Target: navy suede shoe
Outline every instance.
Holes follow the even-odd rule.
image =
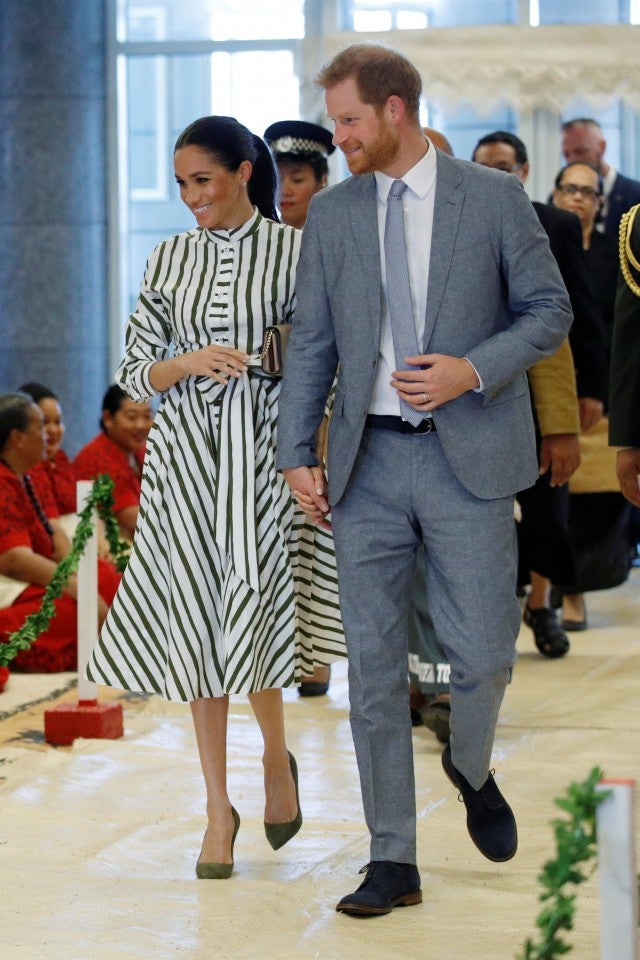
[[[417,868],[414,864],[385,861],[372,861],[360,870],[360,874],[366,871],[365,879],[355,892],[344,897],[336,906],[337,911],[356,916],[369,916],[387,914],[396,906],[407,906],[422,903],[422,896],[420,885],[420,878]]]
[[[494,781],[492,771],[480,790],[475,790],[453,764],[450,745],[448,743],[442,755],[442,762],[445,772],[452,783],[458,790],[467,810],[467,827],[472,840],[483,855],[494,862],[501,862],[509,860],[515,855],[517,847],[517,829],[513,813]]]

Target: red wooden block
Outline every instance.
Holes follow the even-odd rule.
[[[121,704],[109,703],[105,704],[94,701],[80,701],[75,704],[60,704],[44,712],[45,741],[55,745],[70,745],[76,738],[101,739],[117,739],[123,735],[123,713]]]

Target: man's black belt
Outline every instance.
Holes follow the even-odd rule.
[[[404,434],[423,434],[436,431],[436,425],[432,418],[425,418],[415,427],[407,421],[398,416],[368,414],[365,423],[367,427],[389,430]]]

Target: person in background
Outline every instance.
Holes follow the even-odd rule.
[[[436,129],[429,127],[422,127],[423,132],[429,139],[437,149],[441,150],[449,156],[453,158],[454,154],[453,148],[445,135]]]
[[[561,148],[566,164],[581,163],[592,167],[602,176],[602,188],[601,203],[594,228],[599,232],[604,232],[617,242],[618,236],[618,229],[621,217],[632,205],[640,202],[640,182],[624,176],[605,161],[606,141],[599,123],[594,118],[574,118],[562,123]]]
[[[562,597],[562,622],[567,630],[584,630],[588,626],[584,593],[590,590],[607,589],[626,581],[629,572],[631,540],[630,524],[631,508],[621,494],[615,470],[615,453],[608,445],[608,422],[606,416],[581,433],[581,466],[570,481],[569,526],[576,566],[576,578],[570,582],[553,582]],[[602,197],[602,182],[599,172],[587,164],[580,162],[566,165],[557,173],[553,193],[553,205],[577,215],[581,225],[583,248],[593,285],[596,302],[600,310],[606,336],[602,359],[605,376],[605,398],[609,392],[609,373],[618,265],[617,243],[606,233],[599,233],[595,228]]]
[[[640,508],[640,203],[628,211],[621,222],[620,265],[615,306],[611,358],[609,411],[609,443],[618,447],[616,469],[622,492],[635,508]]]
[[[450,734],[450,686],[449,682],[450,668],[445,652],[439,640],[429,612],[427,597],[426,563],[423,551],[418,549],[412,602],[410,606],[408,627],[409,681],[410,711],[412,726],[424,725],[435,734],[439,742],[447,744]],[[444,134],[432,127],[422,127],[423,133],[436,148],[453,157],[453,148]]]
[[[195,870],[199,879],[227,879],[232,875],[234,844],[241,818],[231,803],[227,780],[227,730],[230,694],[247,695],[263,736],[264,828],[268,843],[278,850],[302,827],[296,762],[286,745],[282,689],[299,684],[303,662],[314,665],[313,639],[316,629],[332,660],[345,654],[334,575],[322,582],[308,575],[299,545],[304,518],[274,466],[280,380],[263,374],[259,356],[266,326],[293,321],[296,302],[295,286],[300,232],[278,222],[275,206],[277,175],[266,143],[232,117],[208,116],[194,121],[178,136],[172,160],[181,199],[196,218],[195,228],[160,243],[150,255],[136,306],[127,326],[124,357],[115,377],[139,403],[158,393],[160,402],[149,439],[138,528],[120,590],[89,661],[88,676],[95,681],[130,690],[156,692],[167,699],[190,704],[206,792],[207,827]]]
[[[39,610],[47,586],[55,573],[57,565],[69,552],[70,542],[59,522],[56,504],[45,486],[41,501],[30,480],[30,471],[43,461],[46,442],[43,413],[28,394],[16,392],[0,396],[0,566],[2,598],[0,613],[0,643],[22,626],[27,616]],[[12,670],[28,672],[55,672],[77,669],[77,577],[70,577],[61,597],[54,602],[56,612],[50,624],[28,650],[20,651],[12,663]],[[101,624],[120,582],[120,576],[111,565],[98,560],[98,616]]]
[[[300,120],[284,120],[272,124],[264,131],[264,137],[276,162],[279,180],[279,206],[282,222],[299,229],[303,229],[312,197],[326,186],[328,181],[328,157],[335,150],[330,132],[320,125]]]
[[[328,157],[335,149],[330,132],[320,125],[300,120],[284,120],[272,124],[264,131],[264,138],[270,149],[276,164],[279,183],[279,208],[282,222],[297,229],[303,229],[311,200],[321,190],[328,185]],[[324,557],[334,552],[330,533],[307,523],[302,531],[301,549],[306,550],[313,563],[322,565]],[[306,697],[325,696],[329,690],[331,669],[329,665],[317,665],[311,674],[304,673],[298,689],[300,695]]]
[[[536,645],[542,654],[553,658],[565,655],[571,646],[566,632],[572,622],[559,623],[552,600],[550,583],[569,582],[576,578],[575,563],[568,521],[568,481],[579,465],[579,431],[592,428],[602,418],[606,388],[606,343],[604,326],[583,248],[580,224],[575,214],[533,200],[533,207],[544,228],[570,298],[574,320],[568,337],[574,361],[580,419],[568,418],[562,403],[563,380],[558,379],[546,393],[540,389],[540,377],[559,357],[544,361],[529,371],[537,420],[542,475],[534,486],[518,495],[523,517],[518,525],[520,584],[531,583],[523,612],[524,621],[533,631]],[[524,185],[530,173],[526,148],[521,139],[506,131],[494,131],[479,140],[472,157],[473,161],[515,174]],[[552,470],[545,469],[551,463]]]
[[[465,802],[469,834],[482,854],[495,861],[508,861],[518,849],[515,818],[489,770],[498,713],[514,659],[520,612],[515,593],[514,493],[535,481],[538,470],[526,369],[561,346],[572,322],[569,300],[543,231],[527,197],[514,178],[445,156],[426,141],[418,119],[422,84],[417,69],[401,54],[376,43],[351,44],[323,67],[318,78],[335,131],[333,141],[344,153],[352,177],[314,197],[304,231],[297,283],[298,311],[287,349],[280,410],[277,465],[307,516],[322,525],[331,511],[349,665],[350,718],[371,845],[364,881],[335,905],[338,912],[376,916],[423,899],[416,862],[416,804],[407,674],[407,623],[417,550],[425,548],[430,614],[451,663],[451,740],[442,753],[442,768]],[[338,379],[330,427],[326,475],[316,456],[316,434],[335,375]]]
[[[533,621],[535,644],[544,656],[564,656],[570,645],[549,602],[550,582],[548,575],[556,571],[575,572],[566,516],[568,491],[565,483],[578,464],[578,402],[572,352],[566,340],[557,352],[534,365],[528,373],[536,424],[541,475],[533,486],[518,494],[520,518],[517,525],[518,539],[519,584],[532,583],[528,604],[536,613]],[[602,384],[600,345],[605,341],[593,303],[583,254],[578,219],[534,201],[533,206],[549,238],[551,248],[568,291],[574,315],[572,331],[576,341],[576,353],[581,359],[581,386],[588,396]],[[424,558],[419,552],[416,567],[416,586],[409,624],[409,655],[413,723],[421,722],[435,733],[440,742],[448,742],[450,728],[449,664],[430,617],[427,601]],[[524,185],[530,170],[525,144],[510,132],[496,131],[481,138],[472,155],[473,161],[493,169],[516,174]],[[587,395],[581,408],[582,418],[601,413],[602,403],[593,410]],[[426,130],[434,143],[438,131]]]
[[[107,390],[102,401],[101,432],[78,452],[72,464],[79,480],[91,480],[103,473],[109,474],[113,481],[114,512],[122,534],[126,539],[133,540],[139,509],[142,472],[146,443],[153,419],[151,404],[147,401],[135,401],[129,398],[120,385],[114,383]]]
[[[65,431],[63,416],[58,397],[49,387],[36,382],[28,382],[19,387],[19,391],[29,394],[42,411],[46,442],[44,460],[34,466],[30,472],[37,494],[42,497],[44,487],[49,487],[60,516],[76,513],[76,488],[77,478],[75,469],[62,447]]]
[[[61,445],[65,435],[65,427],[62,410],[57,395],[48,387],[35,381],[21,385],[19,390],[30,395],[43,412],[46,440],[45,459],[40,463],[36,464],[30,472],[31,479],[36,493],[41,500],[53,500],[58,510],[60,522],[67,536],[72,537],[77,524],[77,483],[79,478],[73,465]],[[98,556],[107,561],[110,559],[109,545],[106,539],[102,520],[98,518],[97,523],[98,545]]]

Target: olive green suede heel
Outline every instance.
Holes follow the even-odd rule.
[[[288,751],[291,771],[294,781],[296,793],[297,811],[296,815],[293,820],[282,823],[270,823],[264,822],[265,833],[268,841],[275,851],[287,843],[300,829],[303,820],[299,802],[298,783],[298,774],[297,765],[294,756]]]
[[[217,862],[204,863],[199,860],[196,865],[196,876],[200,879],[227,879],[231,876],[233,869],[233,854],[235,841],[240,824],[240,817],[234,807],[231,808],[234,824],[234,829],[231,844],[231,855],[232,859],[231,863],[215,863]]]

